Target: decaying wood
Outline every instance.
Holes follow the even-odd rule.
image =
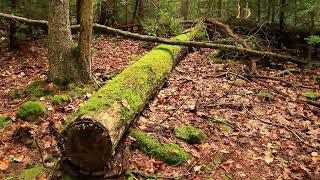
[[[178,62],[181,56],[186,53],[187,48],[180,46],[173,46],[162,44],[153,49],[138,61],[127,68],[110,81],[84,103],[69,124],[64,130],[61,135],[61,149],[63,153],[73,165],[79,168],[83,174],[87,174],[100,171],[107,167],[111,161],[115,153],[116,148],[131,123],[144,107],[147,102],[159,90],[174,67]],[[191,40],[195,37],[196,33],[203,30],[203,26],[199,25],[191,29],[187,33],[178,36],[174,39],[185,40]]]
[[[227,51],[235,51],[256,56],[275,58],[279,59],[279,61],[289,61],[301,65],[305,65],[308,63],[295,57],[279,54],[267,51],[261,51],[240,47],[229,45],[210,43],[203,42],[187,41],[180,41],[169,39],[152,36],[141,35],[117,29],[97,24],[93,25],[94,30],[110,34],[122,36],[124,37],[142,41],[150,41],[154,42],[167,44],[172,45],[177,45],[191,47],[208,48],[219,49]],[[0,18],[12,21],[16,21],[33,25],[47,25],[47,22],[42,20],[32,20],[11,15],[0,13]],[[79,30],[80,26],[78,25],[71,26],[71,30]]]

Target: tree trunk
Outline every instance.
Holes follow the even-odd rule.
[[[80,15],[81,13],[80,14],[81,10],[81,6],[80,8],[81,5],[80,0],[76,0],[76,16],[77,24],[80,24]]]
[[[93,25],[93,0],[81,0],[81,9],[80,28],[79,47],[80,53],[80,57],[79,62],[82,66],[82,82],[87,83],[91,82],[91,61],[92,57],[91,52],[91,44]]]
[[[162,44],[155,48],[138,61],[126,69],[109,82],[90,98],[80,109],[76,116],[76,120],[70,123],[61,134],[62,152],[72,164],[79,168],[83,172],[87,173],[100,171],[104,169],[110,161],[115,153],[115,149],[125,132],[128,128],[133,120],[145,106],[150,98],[159,90],[169,74],[177,63],[181,55],[185,53],[186,48],[179,46],[166,45]],[[176,37],[175,40],[191,40],[203,27],[198,26],[187,33]]]
[[[221,18],[222,18],[222,0],[218,0],[218,17]]]
[[[271,23],[274,23],[275,22],[276,8],[275,0],[271,0],[271,7],[272,5],[271,12],[272,10],[271,17]]]
[[[181,11],[181,16],[182,16],[184,20],[188,20],[189,10],[189,0],[183,0],[181,6],[180,13]]]
[[[257,0],[257,19],[259,23],[261,20],[261,0]]]
[[[78,48],[73,46],[72,38],[71,34],[69,16],[69,0],[49,0],[48,32],[49,37],[48,40],[48,49],[49,71],[48,80],[57,84],[61,85],[73,82],[82,83],[87,78],[83,73],[87,67],[79,62]],[[41,23],[47,23],[44,21],[38,21]]]
[[[285,30],[285,14],[286,4],[286,0],[281,0],[280,7],[279,23],[279,35],[280,37],[278,43],[279,48],[281,48],[282,42],[283,40],[282,35],[284,34]]]
[[[16,47],[16,23],[13,21],[10,22],[9,37],[10,42],[9,46],[11,50],[14,50]],[[11,8],[12,14],[14,14],[13,12],[15,11],[16,7],[16,0],[11,0]]]
[[[106,25],[107,19],[108,5],[107,0],[103,0],[99,3],[101,3],[101,6],[99,20],[99,24]]]

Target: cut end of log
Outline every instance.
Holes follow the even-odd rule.
[[[72,164],[79,168],[82,171],[89,172],[93,172],[100,171],[102,167],[106,167],[110,161],[113,155],[112,144],[109,134],[107,131],[107,129],[100,124],[96,122],[89,119],[78,119],[69,125],[63,132],[61,137],[63,142],[61,147],[64,154]]]

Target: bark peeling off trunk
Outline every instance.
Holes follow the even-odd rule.
[[[71,122],[61,134],[62,150],[68,158],[70,162],[85,172],[95,172],[103,169],[109,163],[120,140],[136,115],[140,112],[148,101],[159,89],[178,61],[179,57],[185,52],[186,48],[181,46],[161,44],[148,53],[138,61],[130,66],[109,82],[90,98],[79,110],[76,115],[76,120]],[[197,32],[201,31],[203,27],[199,25],[184,34],[177,36],[175,40],[192,40],[195,36]]]

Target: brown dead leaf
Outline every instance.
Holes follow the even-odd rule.
[[[2,171],[6,171],[8,169],[9,165],[9,160],[7,159],[2,159],[0,162],[0,170]]]

